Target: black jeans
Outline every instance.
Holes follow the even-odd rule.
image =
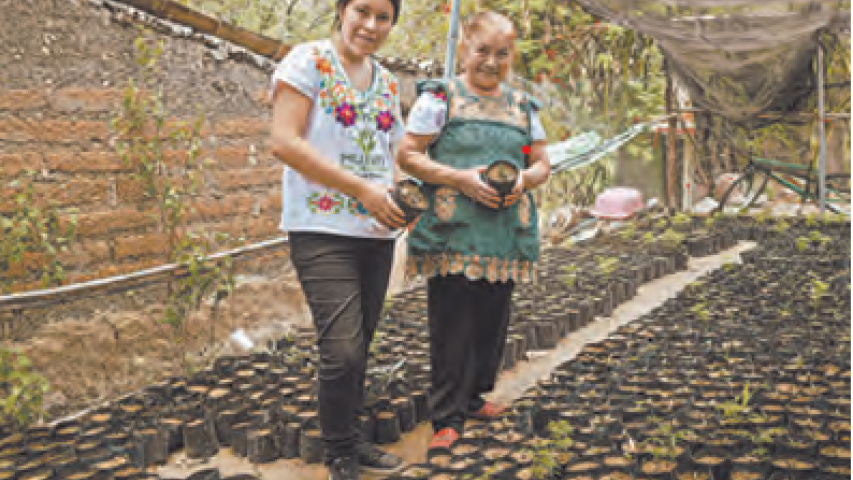
[[[320,356],[318,374],[319,379],[318,396],[320,424],[326,446],[326,462],[339,457],[356,455],[356,448],[360,440],[359,415],[363,407],[365,376],[369,348],[381,315],[393,262],[394,240],[356,238],[327,234],[290,232],[291,258],[311,312],[316,329]]]
[[[428,280],[428,315],[431,351],[431,366],[432,384],[429,396],[433,428],[436,431],[449,427],[462,434],[468,412],[479,408],[482,404],[482,395],[493,390],[502,360],[511,312],[511,304],[514,282],[492,283],[485,280],[471,281],[461,275],[434,276]]]

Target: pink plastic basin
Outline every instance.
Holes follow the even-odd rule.
[[[598,218],[617,220],[622,220],[630,217],[636,212],[642,209],[644,205],[642,195],[637,189],[625,187],[614,187],[607,189],[597,196],[595,206],[590,210],[590,214]]]

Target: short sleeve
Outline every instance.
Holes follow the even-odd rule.
[[[412,107],[410,111],[406,128],[406,132],[418,135],[434,135],[440,132],[446,122],[447,106],[446,100],[439,94],[429,91],[424,91],[418,98]]]
[[[531,111],[531,141],[542,141],[547,140],[547,135],[536,110]]]
[[[392,144],[398,145],[402,140],[405,134],[406,129],[403,119],[402,113],[398,102],[395,108],[395,118],[396,120],[393,133],[391,140]]]
[[[389,85],[390,89],[393,94],[394,106],[394,115],[395,121],[390,140],[392,144],[398,145],[402,140],[405,134],[405,126],[401,108],[399,90],[400,92],[400,84],[396,76],[390,74]]]
[[[300,44],[295,47],[283,58],[274,71],[270,88],[270,97],[272,97],[278,82],[283,82],[293,87],[308,97],[313,99],[317,94],[320,88],[320,73],[317,67],[319,57],[315,51],[315,47],[310,44]]]

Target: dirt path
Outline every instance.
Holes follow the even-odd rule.
[[[495,392],[491,394],[491,399],[499,402],[508,403],[521,396],[526,389],[535,384],[537,380],[547,377],[554,367],[574,357],[585,344],[605,338],[611,331],[644,315],[677,293],[687,284],[726,263],[738,261],[739,252],[754,247],[753,242],[742,242],[737,246],[716,255],[690,260],[688,270],[676,273],[643,285],[633,299],[619,306],[610,317],[600,318],[561,341],[556,349],[536,354],[534,359],[502,374]],[[160,468],[159,472],[164,478],[177,477],[182,478],[194,468],[217,466],[223,474],[252,473],[266,480],[325,480],[327,476],[325,468],[315,465],[307,465],[297,460],[280,460],[268,464],[256,466],[231,454],[229,449],[225,448],[206,465],[190,465],[182,453],[175,454],[168,465]],[[401,441],[387,448],[404,457],[408,463],[423,463],[432,431],[427,423],[422,423],[414,430],[404,435]],[[366,480],[372,477],[362,475]]]

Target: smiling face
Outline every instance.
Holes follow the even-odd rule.
[[[363,57],[374,54],[382,45],[386,39],[394,23],[396,16],[395,7],[390,0],[352,0],[338,7],[339,31],[343,45],[346,50],[345,55],[355,57]]]
[[[513,58],[515,34],[512,28],[505,25],[488,24],[467,35],[462,45],[462,62],[465,69],[464,76],[471,86],[484,92],[490,92],[497,88],[506,78]]]

